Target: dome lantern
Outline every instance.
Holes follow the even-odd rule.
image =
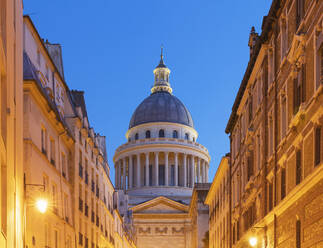
[[[172,93],[172,89],[169,82],[169,77],[170,71],[164,63],[163,56],[163,47],[161,47],[161,52],[159,65],[155,68],[153,72],[154,74],[154,85],[151,89],[151,93],[154,93],[160,91],[165,91],[171,93]]]

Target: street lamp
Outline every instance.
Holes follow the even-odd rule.
[[[254,235],[249,238],[249,243],[251,247],[255,247],[256,246],[258,242],[258,238]],[[254,226],[256,227],[252,227],[252,229],[264,229],[266,232],[266,226],[262,227],[260,227]]]
[[[48,201],[47,200],[43,198],[39,198],[36,202],[36,206],[39,212],[41,213],[45,213],[47,209],[48,205]]]
[[[258,241],[256,237],[255,236],[252,236],[251,238],[250,236],[249,243],[252,247],[255,247],[256,246]]]

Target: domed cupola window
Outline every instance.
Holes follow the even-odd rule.
[[[159,138],[164,138],[165,137],[165,133],[163,129],[160,129],[159,132]]]
[[[185,140],[189,140],[189,134],[187,133],[185,133]]]
[[[146,138],[147,140],[147,138],[151,138],[151,134],[150,130],[147,130],[145,134]]]
[[[173,138],[178,138],[178,133],[175,129],[173,132]]]
[[[139,134],[137,132],[135,135],[135,140],[138,140],[139,138]]]

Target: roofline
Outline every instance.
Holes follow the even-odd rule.
[[[272,30],[272,22],[275,20],[277,12],[281,5],[280,4],[280,0],[273,0],[268,15],[264,17],[262,27],[262,32],[259,38],[256,43],[254,53],[250,59],[248,63],[248,65],[241,83],[236,97],[233,105],[231,114],[228,121],[225,131],[228,134],[232,132],[233,125],[234,125],[237,118],[236,114],[242,98],[249,80],[251,74],[260,51],[261,46],[267,41],[269,32]]]
[[[23,19],[29,20],[28,21],[31,25],[35,32],[45,51],[54,68],[55,68],[55,72],[58,74],[60,79],[66,88],[69,90],[69,88],[66,83],[66,82],[60,73],[56,65],[52,59],[47,49],[44,44],[44,43],[35,26],[30,16],[29,15],[25,15],[24,14]],[[55,43],[58,44],[60,43]],[[62,64],[63,66],[63,63]]]
[[[212,193],[214,189],[216,181],[219,175],[223,168],[223,165],[226,161],[227,159],[228,165],[229,166],[230,166],[229,159],[230,159],[230,155],[229,154],[225,154],[227,155],[223,156],[218,167],[215,175],[213,179],[212,183],[210,187],[207,195],[204,201],[205,204],[208,204],[210,196]]]

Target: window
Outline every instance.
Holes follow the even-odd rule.
[[[79,175],[82,179],[83,177],[83,173],[82,158],[82,152],[80,149],[79,154]]]
[[[62,163],[62,174],[64,178],[67,178],[67,173],[66,162],[66,158],[64,153],[62,153],[62,159],[61,157]]]
[[[281,168],[281,200],[283,200],[285,198],[286,194],[286,170],[285,168]]]
[[[159,131],[159,137],[161,138],[165,137],[165,134],[163,129],[162,129],[160,130]]]
[[[300,220],[297,220],[296,223],[296,248],[301,248],[301,224]]]
[[[42,128],[41,131],[41,145],[42,153],[46,155],[47,153],[46,149],[47,147],[47,133],[45,128]]]
[[[305,76],[306,69],[305,64],[303,64],[301,69],[298,73],[296,78],[294,79],[293,92],[293,104],[294,114],[296,114],[297,113],[302,102],[305,102],[306,98],[306,94],[305,96],[306,90],[306,74]]]
[[[187,133],[185,133],[185,140],[189,140],[189,134]]]
[[[284,138],[286,134],[287,124],[287,106],[286,97],[284,93],[281,98],[281,136],[282,140]]]
[[[50,139],[50,161],[54,166],[55,164],[55,141],[52,139]]]
[[[247,180],[249,181],[251,177],[252,175],[253,177],[254,171],[254,165],[253,160],[254,162],[253,153],[254,155],[253,151],[250,151],[250,153],[247,160]]]
[[[268,184],[268,209],[270,212],[273,208],[273,184],[274,183],[270,182]]]
[[[173,132],[173,138],[178,138],[178,133],[175,129]]]
[[[151,138],[151,134],[150,130],[147,130],[145,134],[146,138]]]
[[[321,46],[318,44],[317,43],[317,47],[319,47],[319,49],[317,55],[317,60],[316,58],[317,64],[317,75],[315,88],[318,89],[323,83],[323,43]],[[323,36],[323,34],[320,35]]]
[[[54,248],[58,248],[58,231],[56,230],[54,230]]]
[[[135,135],[135,140],[138,140],[139,138],[139,134],[137,132]]]
[[[315,161],[314,166],[318,166],[321,163],[322,145],[321,143],[322,137],[321,127],[317,127],[315,130]]]
[[[249,119],[248,117],[249,126],[252,120],[253,114],[253,105],[252,94],[249,99],[248,109]]]
[[[58,209],[57,208],[57,189],[56,185],[52,185],[52,199],[53,209],[54,213],[57,213]]]
[[[273,47],[269,49],[268,54],[268,85],[270,86],[272,83],[274,79],[274,55],[273,53],[274,47],[271,41],[271,46]],[[269,86],[268,88],[270,88]]]
[[[296,185],[297,185],[301,182],[302,176],[302,170],[301,155],[301,150],[297,150],[296,153]]]
[[[288,40],[286,39],[288,38],[287,27],[286,17],[284,16],[283,16],[280,23],[281,35],[281,60],[283,60],[285,56],[287,49]]]
[[[269,140],[268,153],[270,157],[273,153],[274,139],[274,132],[273,127],[274,129],[273,123],[273,119],[271,115],[269,117],[269,124],[268,128],[269,128],[268,132],[269,136]]]

